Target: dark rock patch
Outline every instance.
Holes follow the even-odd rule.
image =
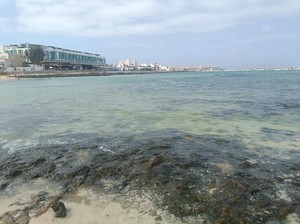
[[[4,183],[0,185],[0,190],[3,190],[9,186],[9,183]]]
[[[201,215],[207,222],[216,223],[265,223],[271,220],[284,220],[287,215],[294,212],[300,216],[299,195],[297,195],[300,179],[297,173],[299,169],[299,162],[288,163],[284,161],[276,161],[272,163],[263,163],[246,151],[240,140],[232,138],[224,139],[214,136],[197,136],[176,132],[176,136],[171,132],[164,138],[153,136],[122,142],[113,138],[111,142],[107,139],[107,150],[105,151],[94,145],[96,141],[100,140],[99,145],[103,145],[103,139],[97,139],[89,145],[78,145],[58,146],[51,148],[32,149],[34,153],[30,153],[31,156],[19,154],[8,155],[0,159],[0,177],[7,179],[7,183],[19,178],[25,181],[30,181],[36,177],[58,182],[63,186],[63,194],[58,196],[49,196],[48,193],[42,192],[32,198],[33,204],[31,208],[36,210],[37,216],[43,214],[51,207],[59,213],[56,217],[66,217],[66,210],[64,204],[58,201],[63,197],[76,191],[81,187],[93,187],[100,191],[119,194],[126,189],[140,190],[145,189],[153,190],[163,198],[163,203],[157,205],[180,217]],[[283,186],[289,190],[290,201],[285,201],[278,196],[278,190]],[[102,187],[102,180],[112,180],[116,183],[112,188],[107,189]],[[216,163],[229,164],[233,168],[232,172],[226,173]],[[79,152],[84,152],[86,157],[83,162]],[[7,220],[14,216],[9,214],[5,216]],[[291,175],[287,182],[285,175]],[[8,186],[1,185],[1,190]],[[157,217],[157,222],[162,218]],[[33,159],[32,154],[37,155]]]
[[[67,213],[66,207],[65,206],[63,202],[57,202],[53,204],[52,203],[51,207],[54,211],[55,213],[55,217],[59,218],[63,218],[66,217]]]

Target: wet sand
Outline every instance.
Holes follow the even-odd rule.
[[[0,81],[3,80],[13,80],[18,79],[16,77],[4,75],[0,75]]]
[[[132,208],[123,206],[119,203],[114,201],[113,196],[104,195],[100,196],[96,196],[95,194],[90,191],[86,190],[80,190],[74,198],[64,201],[67,208],[67,215],[64,219],[60,218],[54,218],[55,212],[50,208],[46,213],[41,216],[37,218],[33,218],[30,222],[31,224],[54,223],[62,223],[66,224],[81,223],[126,223],[124,224],[139,223],[152,224],[156,223],[155,216],[152,216],[149,211],[153,206],[149,200],[141,198],[135,197],[135,203],[140,200],[140,208]],[[169,223],[167,222],[160,222],[163,223]]]

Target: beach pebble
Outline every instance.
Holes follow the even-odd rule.
[[[55,213],[55,217],[62,218],[66,217],[67,213],[66,208],[64,204],[65,203],[59,202],[57,202],[51,205],[51,206]]]

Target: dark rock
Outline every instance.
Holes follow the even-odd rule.
[[[84,175],[79,175],[81,176],[76,176],[72,179],[69,181],[68,186],[68,191],[76,191],[79,187],[80,186],[83,184],[86,178],[86,176]]]
[[[14,211],[10,211],[6,213],[2,216],[0,216],[0,223],[7,224],[28,224],[30,220],[28,208],[23,209],[18,209]]]
[[[34,195],[31,197],[32,201],[36,203],[42,201],[46,201],[46,199],[49,194],[50,193],[42,191],[40,192],[36,195]]]
[[[68,168],[70,169],[64,168],[60,168],[58,172],[56,174],[54,178],[56,180],[74,179],[77,176],[86,176],[88,173],[90,169],[90,168],[86,166],[81,166],[83,167]]]
[[[22,170],[16,169],[18,170],[13,170],[8,172],[5,176],[7,178],[11,178],[16,177],[22,174]]]
[[[60,202],[57,202],[53,204],[52,203],[51,207],[54,211],[55,213],[55,217],[60,218],[62,218],[66,217],[67,213],[66,207],[65,207],[64,203]]]
[[[41,177],[43,175],[40,170],[41,169],[33,168],[34,169],[30,170],[27,172],[26,173],[23,178],[25,181],[31,180],[37,178]]]
[[[261,190],[257,188],[251,188],[249,191],[250,194],[253,195],[258,194]]]
[[[0,185],[0,190],[4,190],[5,188],[9,186],[9,183],[5,183]]]
[[[44,158],[40,158],[33,160],[28,163],[29,166],[37,166],[45,162],[47,160]]]
[[[300,181],[292,181],[292,184],[298,187],[300,187]]]
[[[122,186],[123,188],[129,185],[130,184],[130,180],[126,180],[122,182]]]
[[[160,222],[158,221],[162,221],[162,217],[158,215],[158,216],[155,217],[155,221]]]
[[[47,163],[49,164],[45,164],[41,169],[41,175],[42,173],[44,177],[48,178],[52,177],[53,174],[56,168],[56,167],[54,163]]]
[[[91,143],[59,146],[46,148],[34,149],[34,153],[12,155],[0,158],[0,177],[4,178],[0,189],[5,189],[13,181],[4,179],[20,176],[25,180],[31,181],[32,178],[40,177],[60,184],[62,192],[59,196],[49,196],[47,192],[41,192],[32,198],[34,209],[38,211],[36,216],[46,213],[51,206],[55,213],[55,217],[65,217],[67,213],[65,206],[60,200],[66,196],[71,196],[81,187],[90,187],[94,190],[120,194],[129,189],[141,193],[146,189],[154,190],[161,198],[152,198],[153,202],[160,208],[164,208],[174,215],[180,217],[201,215],[205,219],[205,223],[266,223],[271,220],[284,220],[288,214],[293,212],[300,216],[300,208],[298,190],[300,183],[298,174],[299,166],[297,161],[290,165],[285,161],[278,161],[271,163],[261,163],[249,158],[255,158],[255,155],[249,154],[245,145],[241,145],[240,141],[212,136],[183,135],[177,132],[169,132],[166,137],[146,137],[140,141],[130,141],[130,143],[113,139],[111,142],[105,138],[106,147],[112,151],[108,152],[97,149],[105,142]],[[287,192],[293,203],[286,202],[277,195],[281,187],[287,187]],[[78,163],[77,151],[86,151],[87,156],[82,163]],[[216,164],[230,164],[232,168],[229,173],[223,171],[222,167]],[[157,222],[162,221],[158,214],[154,213]],[[108,187],[106,183],[107,179],[115,184]],[[292,175],[288,180],[283,179],[284,175]],[[266,158],[259,161],[266,161],[270,158]],[[47,154],[47,161],[43,158]]]

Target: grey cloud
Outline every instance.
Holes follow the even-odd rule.
[[[298,0],[246,0],[242,1],[232,0],[216,0],[212,1],[200,0],[142,0],[112,0],[108,1],[100,0],[86,0],[82,1],[78,0],[15,0],[17,11],[17,18],[13,18],[16,26],[20,31],[27,32],[45,33],[50,32],[54,33],[84,36],[90,36],[135,35],[186,32],[209,32],[230,27],[238,23],[241,19],[248,18],[257,18],[261,16],[293,15],[299,13],[300,9],[300,4]],[[0,0],[0,5],[4,0]]]

